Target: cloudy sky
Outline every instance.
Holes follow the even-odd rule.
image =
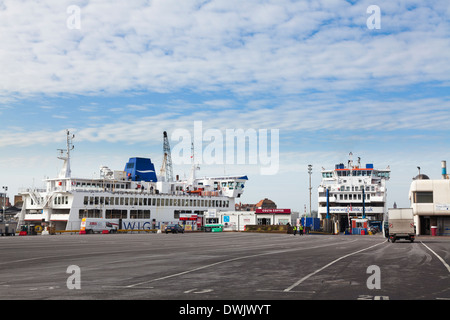
[[[74,176],[96,177],[102,164],[121,171],[130,156],[148,156],[160,168],[162,157],[162,132],[166,130],[171,138],[177,129],[194,133],[194,121],[201,121],[203,133],[210,129],[225,134],[226,130],[251,129],[257,132],[279,132],[278,154],[279,166],[274,174],[261,174],[262,158],[255,163],[202,164],[199,175],[247,174],[249,179],[242,202],[253,203],[266,197],[275,201],[279,207],[301,210],[309,203],[307,165],[313,164],[313,208],[317,205],[315,188],[320,182],[320,170],[347,161],[349,152],[378,168],[390,166],[392,173],[388,188],[388,205],[409,206],[408,191],[411,180],[417,173],[417,165],[432,178],[440,178],[440,160],[450,160],[450,5],[448,0],[345,1],[341,0],[306,1],[274,0],[133,0],[127,1],[89,0],[2,0],[0,8],[0,184],[9,186],[11,197],[20,187],[41,186],[43,177],[55,177],[62,163],[56,157],[56,148],[64,148],[65,128],[76,134],[71,170]],[[188,175],[188,166],[175,164],[175,174]],[[373,5],[380,9],[379,16],[368,8]],[[176,148],[181,141],[171,139],[172,148]],[[203,137],[205,149],[211,141]]]

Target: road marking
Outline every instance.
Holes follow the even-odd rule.
[[[213,292],[213,289],[201,289],[203,290],[195,288],[193,289],[191,289],[183,292],[187,294],[188,293],[201,294],[206,293]]]
[[[258,289],[255,291],[260,292],[275,292],[282,293],[287,292],[283,290],[267,289]],[[288,292],[295,293],[301,293],[312,294],[316,293],[316,291],[290,291]]]
[[[421,241],[422,244],[429,250],[442,262],[449,272],[450,272],[450,266],[445,262],[443,258],[442,258],[435,252]]]
[[[359,300],[389,300],[389,296],[377,296],[365,295],[361,295],[356,299]]]
[[[292,249],[280,250],[251,255],[232,258],[220,261],[192,269],[177,273],[165,276],[158,278],[145,281],[127,286],[129,288],[138,286],[152,282],[163,280],[187,274],[218,265],[240,260],[257,257],[268,255],[283,253],[296,251],[313,249],[318,248],[330,246],[334,246],[336,244],[334,243],[330,244],[326,244],[313,247],[304,248],[306,247]],[[348,243],[356,241],[357,240],[353,240]]]
[[[337,262],[348,257],[353,255],[367,250],[380,245],[386,242],[387,240],[385,241],[377,244],[364,249],[359,250],[349,254],[343,256],[333,261],[321,268],[313,272],[302,278],[298,281],[289,287],[284,290],[284,292],[288,292],[290,291],[299,285],[306,280]]]

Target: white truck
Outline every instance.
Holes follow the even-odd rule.
[[[107,220],[99,218],[83,218],[81,222],[80,229],[80,234],[104,233],[116,233],[119,228],[119,219],[113,219]]]
[[[412,208],[397,208],[393,209],[388,209],[388,219],[389,237],[388,239],[394,243],[396,240],[401,239],[409,240],[412,243],[415,239],[415,228]]]

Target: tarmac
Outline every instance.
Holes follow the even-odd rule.
[[[450,237],[418,237],[414,243],[402,242],[390,243],[380,234],[368,236],[346,235],[325,235],[313,234],[303,235],[232,232],[215,233],[149,234],[64,235],[0,237],[0,300],[124,300],[191,301],[232,301],[241,300],[259,302],[262,306],[266,301],[309,300],[450,300]]]

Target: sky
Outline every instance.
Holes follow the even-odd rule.
[[[0,186],[7,186],[10,198],[22,188],[43,186],[43,178],[56,176],[63,165],[55,150],[65,147],[65,129],[75,134],[71,176],[98,177],[100,166],[106,165],[115,170],[122,170],[130,157],[150,157],[159,170],[163,156],[163,131],[167,131],[172,149],[179,150],[189,138],[197,138],[196,159],[202,159],[197,176],[245,175],[249,177],[241,203],[255,203],[264,198],[272,199],[280,207],[303,212],[305,205],[309,207],[309,184],[308,165],[312,164],[312,207],[317,209],[317,187],[321,182],[321,168],[332,169],[337,163],[347,163],[350,151],[364,163],[373,163],[376,168],[391,168],[391,178],[388,184],[388,206],[409,207],[408,191],[411,181],[418,173],[418,167],[431,178],[439,179],[441,160],[450,160],[450,5],[448,0],[413,0],[371,1],[315,0],[296,1],[284,0],[137,0],[123,1],[101,0],[2,0],[0,7]],[[226,131],[256,133],[257,156],[249,142],[244,152],[253,156],[241,162],[225,149]],[[190,164],[177,159],[174,163],[174,175],[189,176]],[[222,140],[223,155],[210,150]]]

